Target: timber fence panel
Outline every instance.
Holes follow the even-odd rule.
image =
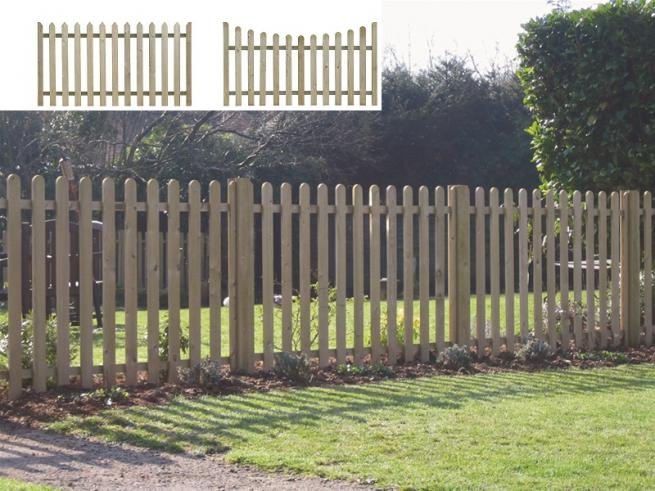
[[[223,85],[222,98],[224,106],[241,106],[243,102],[242,93],[243,81],[242,58],[246,52],[246,69],[247,105],[253,107],[257,90],[259,106],[278,106],[282,95],[285,106],[340,106],[342,102],[342,59],[345,53],[346,62],[347,102],[348,106],[373,107],[379,106],[379,55],[377,23],[373,22],[369,30],[364,26],[359,27],[359,39],[355,42],[355,31],[351,29],[345,34],[346,44],[342,43],[342,33],[335,33],[332,45],[328,34],[293,37],[287,34],[284,38],[286,43],[280,44],[280,35],[276,33],[271,36],[264,32],[259,33],[259,44],[254,44],[255,34],[251,29],[247,34],[246,45],[242,44],[242,29],[239,25],[232,29],[228,23],[222,23],[223,41]],[[272,51],[272,90],[269,85],[268,51]],[[279,76],[281,63],[286,77],[284,88],[280,89]],[[255,64],[255,51],[259,51],[259,63]],[[330,63],[330,51],[334,52],[334,63]]]
[[[88,107],[106,105],[107,56],[109,55],[111,71],[110,92],[112,106],[130,106],[135,95],[137,106],[143,106],[145,94],[150,106],[169,106],[171,96],[174,107],[182,105],[182,95],[186,106],[191,105],[192,83],[192,37],[191,23],[187,23],[185,31],[181,31],[178,22],[170,30],[165,22],[158,29],[152,22],[145,33],[140,22],[133,30],[128,22],[119,30],[118,24],[113,23],[109,33],[110,53],[107,53],[107,33],[105,25],[101,23],[96,29],[90,22],[83,31],[77,22],[72,29],[65,23],[58,29],[52,22],[45,31],[42,23],[37,23],[37,105],[42,106],[68,106],[70,95],[74,96],[74,106],[82,106],[83,99]],[[148,85],[144,90],[144,56],[148,67]],[[143,48],[144,38],[147,39],[148,47],[146,57]],[[97,64],[99,79],[95,81],[95,68]],[[172,85],[168,80],[172,72]],[[85,57],[81,53],[83,45]],[[71,83],[71,64],[72,68],[72,88]],[[168,48],[172,41],[172,49]]]
[[[256,195],[248,179],[230,181],[227,201],[221,201],[220,183],[211,182],[205,200],[199,182],[191,182],[184,196],[177,181],[168,182],[166,194],[155,179],[143,185],[131,179],[117,183],[125,191],[117,202],[112,179],[103,180],[101,201],[93,201],[91,180],[82,177],[76,193],[66,178],[57,179],[54,200],[46,199],[44,178],[34,177],[27,199],[22,199],[19,178],[10,176],[0,208],[7,215],[9,366],[0,375],[9,379],[9,396],[18,398],[25,384],[40,392],[52,376],[58,385],[76,383],[89,388],[102,379],[107,387],[119,382],[130,385],[146,378],[152,383],[162,383],[161,370],[168,371],[168,381],[176,382],[179,369],[193,365],[206,355],[220,363],[231,362],[233,370],[252,371],[261,361],[265,370],[274,368],[276,352],[303,353],[321,364],[381,362],[396,364],[399,358],[427,361],[454,342],[483,352],[513,349],[531,334],[552,344],[567,343],[571,323],[577,348],[605,347],[611,344],[652,344],[652,302],[651,259],[652,212],[651,193],[606,193],[573,193],[570,207],[567,193],[534,193],[529,207],[527,191],[520,189],[516,205],[513,193],[506,189],[501,206],[498,189],[490,189],[488,205],[482,187],[472,195],[464,185],[448,188],[435,188],[433,204],[426,187],[404,188],[400,204],[393,187],[388,187],[383,198],[376,186],[370,186],[366,203],[361,186],[282,186],[278,193],[266,182]],[[22,368],[21,318],[31,311],[34,329],[31,367]],[[56,360],[48,367],[46,344],[47,321],[54,312]],[[223,340],[221,312],[229,314],[231,335]],[[647,298],[626,294],[626,287],[638,292],[641,280]],[[79,366],[71,366],[71,356],[79,339]],[[117,343],[117,319],[122,330],[124,320],[125,344]],[[477,303],[473,324],[470,317],[473,297]],[[94,349],[103,347],[103,355],[94,360]],[[228,296],[222,300],[223,284],[228,284]],[[116,313],[117,297],[125,311]],[[450,310],[448,335],[444,315]],[[99,328],[94,330],[93,310]],[[222,247],[227,232],[227,251]]]

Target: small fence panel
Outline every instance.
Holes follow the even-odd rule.
[[[349,30],[345,36],[337,32],[331,41],[329,33],[319,38],[312,34],[309,39],[299,36],[294,40],[291,35],[282,36],[274,34],[261,33],[256,40],[253,30],[246,31],[245,45],[241,27],[234,27],[234,38],[230,40],[230,27],[228,23],[223,23],[223,105],[228,106],[256,105],[289,106],[378,106],[379,88],[377,23],[373,22],[368,34],[365,27],[360,27],[357,39],[354,30]]]
[[[6,219],[2,260],[6,312],[1,312],[9,332],[4,363],[12,398],[19,395],[25,383],[43,391],[49,378],[60,386],[76,381],[82,385],[174,381],[178,370],[208,357],[240,370],[271,369],[277,352],[303,352],[323,366],[340,363],[427,361],[453,342],[489,354],[512,350],[532,336],[555,346],[589,349],[653,343],[652,193],[547,193],[477,188],[473,193],[465,186],[421,188],[320,186],[262,185],[256,189],[248,179],[231,180],[226,187],[212,181],[205,190],[194,180],[182,192],[178,182],[138,184],[130,178],[118,186],[111,178],[95,184],[87,177],[79,180],[79,195],[70,200],[68,181],[58,178],[53,196],[46,196],[44,178],[36,176],[28,188],[15,176],[8,177],[0,208]]]
[[[52,22],[45,31],[43,24],[37,23],[37,48],[38,76],[37,102],[39,106],[47,105],[52,106],[120,106],[169,106],[191,105],[192,99],[192,32],[191,23],[187,23],[184,31],[177,22],[171,30],[165,22],[158,31],[154,23],[149,24],[147,29],[139,22],[134,30],[127,22],[120,30],[116,22],[108,29],[103,22],[96,28],[90,23],[83,29],[76,23],[71,29],[65,22],[58,31]]]

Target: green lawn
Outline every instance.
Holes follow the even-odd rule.
[[[0,489],[4,491],[53,491],[56,489],[49,486],[37,484],[33,484],[21,481],[0,477]]]
[[[655,365],[637,365],[606,369],[492,374],[468,376],[439,376],[407,380],[390,380],[378,384],[299,389],[222,397],[178,398],[166,405],[107,411],[92,417],[74,417],[51,425],[55,430],[98,437],[113,442],[123,442],[170,451],[225,452],[226,460],[273,469],[344,479],[374,479],[378,486],[423,489],[655,489],[655,468],[652,461],[655,445],[651,435],[655,422]]]
[[[138,329],[138,361],[147,361],[147,347],[146,336],[147,314],[145,310],[139,310],[137,319]],[[116,315],[117,331],[117,363],[124,363],[125,359],[124,331],[125,316],[123,311],[119,310]],[[209,355],[209,308],[201,308],[201,353],[203,357]],[[257,352],[263,352],[262,317],[262,305],[255,305],[255,347]],[[229,356],[228,308],[221,307],[222,356]],[[353,303],[351,298],[346,301],[347,328],[347,347],[354,347],[353,316]],[[101,329],[94,329],[94,364],[102,364],[103,345]],[[429,309],[430,342],[436,342],[435,324],[436,326],[436,302],[430,298]],[[364,301],[364,344],[370,346],[370,302]],[[275,309],[274,320],[275,345],[277,350],[281,350],[281,309]],[[331,304],[330,313],[330,348],[336,347],[335,305]],[[499,311],[501,336],[506,332],[505,297],[501,294]],[[516,294],[515,301],[514,329],[516,334],[520,335],[519,298]],[[529,327],[532,331],[534,316],[534,297],[531,292],[528,298]],[[472,332],[475,332],[476,314],[476,297],[472,295],[470,304]],[[188,330],[188,309],[182,309],[180,314],[183,332]],[[401,298],[398,302],[398,312],[399,332],[402,333],[402,320],[404,316],[403,302]],[[485,307],[486,313],[486,323],[490,326],[491,312],[491,297],[487,294]],[[445,336],[448,340],[448,303],[446,298],[445,303]],[[413,301],[414,318],[419,319],[419,301]],[[386,302],[381,303],[382,324],[384,327],[386,316]],[[293,303],[293,320],[297,323],[299,304]],[[159,318],[162,323],[166,321],[168,315],[167,310],[161,309]],[[0,353],[0,368],[6,367],[6,357]],[[414,342],[419,343],[418,327],[415,327]],[[6,322],[6,311],[0,313],[0,322]],[[312,320],[312,331],[317,332],[317,319]],[[73,361],[73,366],[79,366],[79,354]],[[74,325],[71,329],[73,334],[78,329]],[[582,305],[586,305],[586,297],[583,297]],[[315,341],[313,349],[318,349],[318,345]]]

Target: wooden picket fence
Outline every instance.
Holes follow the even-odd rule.
[[[366,27],[360,27],[357,44],[354,31],[350,29],[343,38],[341,33],[336,33],[332,42],[329,34],[323,34],[320,42],[316,35],[311,35],[308,44],[303,36],[298,36],[295,42],[291,35],[282,36],[273,33],[271,45],[265,32],[261,32],[256,42],[253,30],[247,30],[246,44],[242,44],[242,27],[234,27],[234,41],[230,41],[230,26],[227,22],[223,24],[223,102],[225,106],[233,105],[238,106],[244,105],[244,94],[248,106],[258,105],[263,106],[270,104],[277,106],[282,102],[287,106],[321,105],[326,106],[342,106],[344,97],[348,106],[378,106],[378,47],[377,22],[372,22],[368,41]],[[242,68],[244,53],[246,57],[246,70]],[[284,85],[281,86],[281,73],[284,73]],[[345,57],[346,67],[342,70],[342,61]],[[256,64],[254,52],[258,53]],[[247,77],[244,85],[244,71]]]
[[[55,24],[50,23],[46,32],[42,23],[37,23],[37,59],[38,65],[37,86],[37,104],[42,107],[46,101],[49,106],[69,106],[72,97],[74,106],[93,106],[97,103],[101,106],[106,106],[110,97],[111,106],[132,106],[133,96],[137,106],[149,105],[180,106],[183,97],[188,107],[192,101],[192,24],[187,22],[185,31],[181,31],[179,23],[175,23],[171,32],[165,22],[158,32],[154,23],[150,23],[147,32],[140,22],[133,30],[127,22],[121,31],[115,22],[108,31],[102,22],[97,31],[90,22],[83,31],[77,22],[71,30],[65,22],[57,33]],[[110,80],[109,87],[107,80],[108,71],[107,64],[109,50]],[[172,39],[172,50],[168,47]]]
[[[457,186],[415,189],[371,186],[366,196],[362,186],[319,187],[263,184],[258,190],[246,179],[210,183],[204,198],[200,183],[189,183],[185,201],[180,200],[180,184],[170,180],[162,202],[160,184],[152,179],[142,188],[128,178],[118,192],[123,201],[116,201],[116,183],[107,177],[95,192],[90,178],[79,180],[79,198],[71,202],[67,180],[58,178],[54,198],[45,196],[45,181],[40,175],[33,178],[29,192],[14,174],[6,179],[6,197],[0,198],[0,208],[6,216],[6,277],[8,340],[8,377],[10,397],[17,397],[25,384],[43,391],[50,376],[61,386],[76,380],[86,388],[97,382],[133,384],[144,378],[157,383],[164,368],[173,382],[178,368],[199,362],[205,356],[230,365],[233,370],[271,369],[276,351],[303,352],[323,366],[333,363],[424,361],[454,342],[496,354],[503,349],[513,350],[531,336],[556,344],[588,349],[653,343],[652,226],[653,213],[651,192],[579,193],[503,192]],[[56,364],[47,367],[45,352],[47,271],[51,265],[56,279]],[[94,253],[92,239],[94,220],[102,222],[101,278],[102,328],[93,326]],[[29,367],[22,366],[23,295],[30,295],[33,330],[33,358]],[[160,321],[168,318],[168,359],[159,359]],[[146,268],[144,313],[139,315],[137,270]],[[48,219],[55,222],[56,255],[45,254]],[[79,329],[79,360],[70,363],[71,329]],[[79,328],[71,327],[71,294],[78,291]],[[68,283],[73,267],[79,272],[78,290]],[[204,270],[208,281],[207,301],[203,303],[201,291]],[[101,338],[102,356],[94,355],[94,333]],[[117,277],[120,269],[124,283],[122,297],[117,296]],[[145,252],[137,253],[141,232],[145,231]],[[120,264],[116,259],[119,233],[123,250]],[[181,348],[182,334],[189,334],[186,355]],[[182,304],[188,305],[188,331],[182,315]],[[148,344],[139,355],[139,340],[144,333]],[[202,235],[206,233],[208,252],[203,260]],[[124,348],[117,350],[117,334],[123,332]],[[72,245],[71,221],[79,232]],[[187,235],[186,252],[181,245],[181,235]],[[124,325],[117,325],[117,314],[124,316]],[[166,276],[166,289],[162,290],[161,276]],[[29,258],[29,273],[25,273],[25,258]]]

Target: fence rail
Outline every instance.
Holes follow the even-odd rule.
[[[0,208],[6,216],[4,293],[7,299],[8,369],[10,396],[18,396],[25,382],[42,391],[51,376],[62,386],[75,378],[85,387],[101,379],[108,385],[121,381],[131,384],[143,378],[159,383],[163,369],[173,381],[179,368],[197,362],[206,356],[240,370],[252,370],[257,363],[271,369],[276,351],[304,352],[324,366],[331,363],[381,361],[392,364],[417,359],[425,361],[451,343],[466,344],[488,353],[512,350],[530,335],[564,347],[592,348],[653,343],[652,193],[547,193],[477,188],[473,193],[465,186],[411,189],[346,187],[273,185],[266,183],[257,190],[247,179],[210,183],[205,194],[196,181],[190,182],[183,202],[177,181],[167,183],[164,201],[159,183],[151,179],[144,188],[128,178],[117,192],[115,181],[105,178],[95,200],[92,180],[80,179],[78,200],[69,201],[67,180],[57,179],[55,199],[46,199],[44,178],[34,177],[28,193],[15,175],[9,177]],[[54,304],[56,359],[51,367],[46,360],[49,305]],[[24,338],[25,295],[30,297],[32,349],[26,362]],[[79,356],[71,356],[73,341],[79,338]],[[94,234],[101,222],[101,247]],[[93,307],[96,299],[101,305],[101,317]]]
[[[372,22],[368,40],[365,26],[360,27],[358,41],[353,30],[349,30],[346,34],[336,33],[332,42],[328,33],[320,39],[314,34],[307,40],[301,35],[295,41],[291,35],[282,36],[275,34],[271,37],[262,31],[256,41],[253,30],[247,30],[245,44],[242,39],[242,27],[234,27],[234,39],[230,42],[230,25],[223,22],[223,102],[225,106],[231,105],[242,106],[245,98],[247,106],[260,105],[303,105],[342,106],[344,97],[348,106],[378,106],[378,48],[377,23]],[[244,53],[246,57],[246,70],[242,69]],[[281,86],[281,73],[284,73],[284,82]],[[255,52],[259,60],[256,65]],[[345,60],[345,68],[341,67]]]
[[[87,106],[106,106],[108,97],[112,106],[122,105],[131,107],[133,96],[137,106],[149,105],[169,106],[171,98],[173,106],[180,106],[183,97],[187,106],[191,105],[192,97],[192,32],[191,23],[187,23],[184,32],[176,22],[171,32],[165,22],[158,32],[154,23],[150,23],[147,32],[139,22],[134,31],[127,22],[121,32],[115,22],[109,30],[101,23],[97,31],[90,22],[83,31],[77,22],[71,30],[65,22],[58,33],[55,24],[50,23],[46,32],[42,23],[37,23],[37,54],[38,72],[37,104],[42,107],[47,101],[49,106],[69,106],[72,98],[74,106],[81,106],[85,100]],[[108,70],[110,74],[109,87],[107,82]],[[108,55],[111,66],[107,68]],[[173,42],[169,50],[169,40]]]

